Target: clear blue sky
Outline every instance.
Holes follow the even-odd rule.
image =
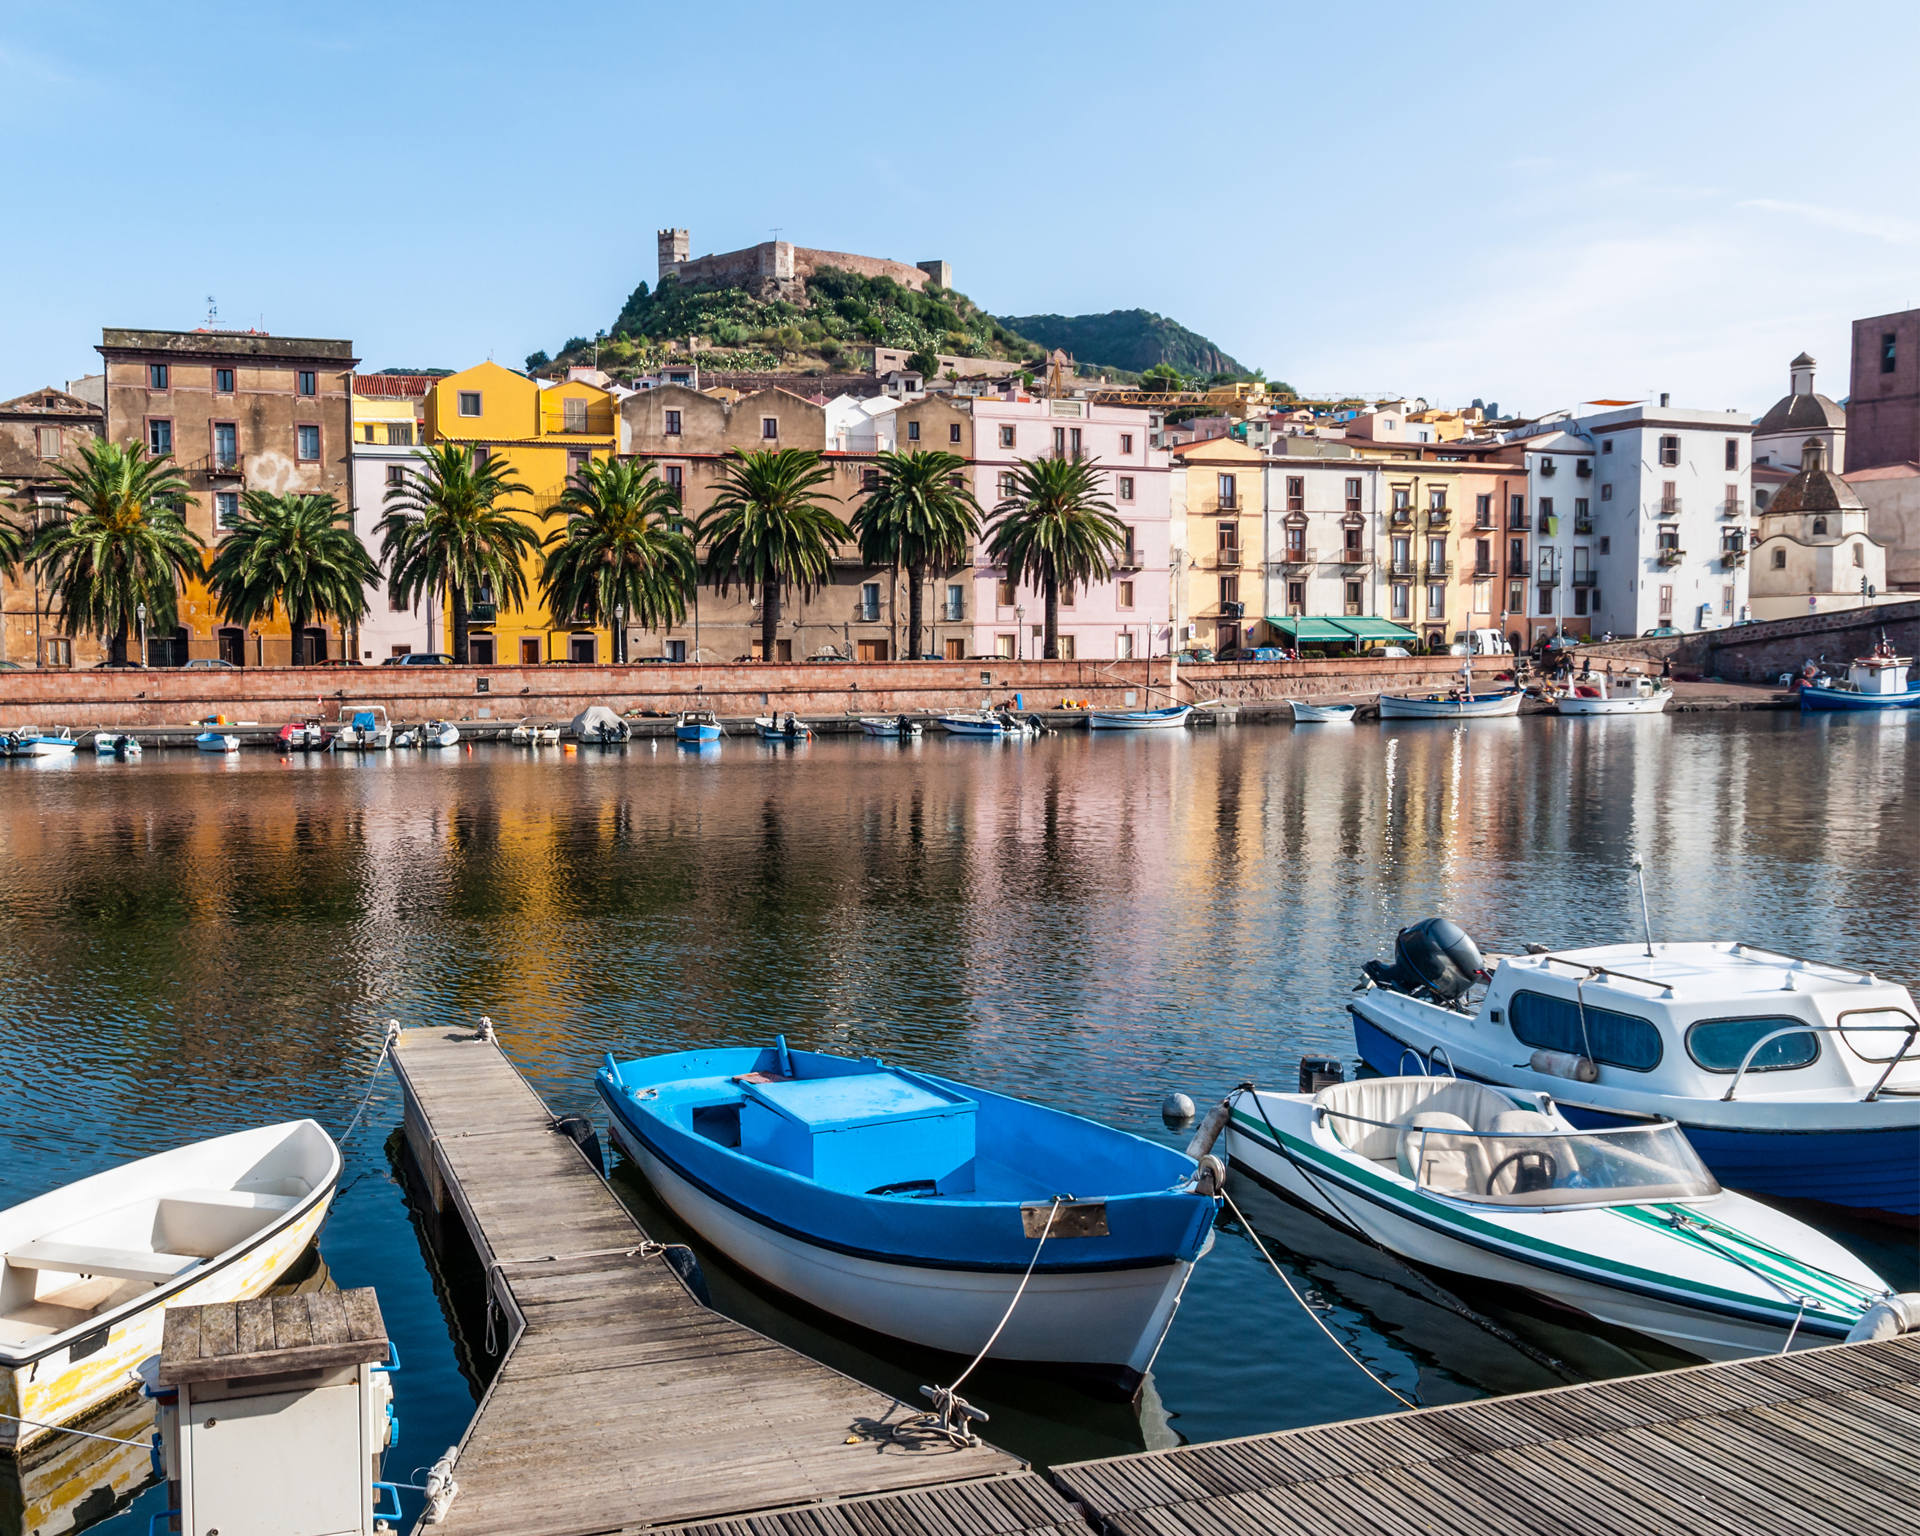
[[[0,1],[0,123],[9,150],[11,233],[0,256],[0,398],[91,370],[102,325],[192,328],[217,296],[221,323],[354,340],[367,368],[510,362],[610,323],[636,281],[654,279],[656,228],[689,226],[696,255],[770,239],[955,265],[957,287],[996,313],[1156,309],[1303,390],[1409,391],[1448,404],[1479,396],[1533,412],[1585,398],[1672,391],[1678,403],[1759,411],[1784,391],[1787,359],[1811,349],[1826,393],[1844,395],[1851,318],[1920,304],[1920,170],[1910,116],[1920,5],[1302,6],[961,6],[123,5]]]

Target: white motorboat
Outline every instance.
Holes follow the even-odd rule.
[[[1554,708],[1559,714],[1585,716],[1622,715],[1649,715],[1663,712],[1672,697],[1670,690],[1651,678],[1636,672],[1619,681],[1607,674],[1592,674],[1591,681],[1581,680],[1570,691],[1555,697]]]
[[[1920,707],[1920,689],[1909,682],[1912,658],[1897,655],[1883,630],[1880,641],[1868,655],[1852,661],[1846,683],[1821,678],[1810,681],[1800,689],[1800,704],[1802,711],[1857,711]]]
[[[561,735],[561,727],[556,725],[532,726],[522,723],[514,727],[509,738],[513,744],[531,746],[558,745]]]
[[[1320,704],[1316,705],[1293,699],[1291,706],[1295,723],[1353,723],[1357,706],[1351,703]]]
[[[7,756],[24,757],[71,757],[79,744],[70,729],[62,728],[52,734],[29,729],[10,731],[0,738],[0,752]]]
[[[1911,1224],[1920,1214],[1920,1017],[1908,989],[1867,972],[1792,958],[1741,942],[1619,943],[1498,958],[1489,973],[1471,939],[1448,919],[1434,918],[1405,929],[1395,939],[1395,960],[1366,963],[1368,989],[1348,1001],[1360,1055],[1377,1072],[1399,1074],[1409,1059],[1444,1061],[1455,1074],[1523,1092],[1551,1092],[1575,1125],[1598,1128],[1674,1119],[1721,1183],[1756,1193],[1827,1202]]]
[[[1114,711],[1089,711],[1088,727],[1093,730],[1145,730],[1185,728],[1193,711],[1191,705],[1177,705],[1154,710]]]
[[[430,721],[418,727],[418,745],[424,748],[441,748],[457,746],[461,738],[460,731],[455,724],[445,721]]]
[[[984,711],[978,713],[941,715],[937,717],[939,725],[949,734],[964,736],[1000,737],[1019,737],[1039,734],[1040,728],[1030,719],[1019,716],[1010,710]]]
[[[0,1450],[16,1451],[133,1389],[133,1367],[159,1350],[164,1308],[250,1298],[264,1293],[313,1242],[336,1187],[342,1160],[330,1136],[312,1120],[301,1120],[215,1138],[123,1164],[0,1212],[0,1416]]]
[[[386,708],[381,705],[354,704],[342,707],[328,749],[334,751],[348,751],[388,750],[393,744],[393,728]]]
[[[862,717],[859,722],[864,735],[882,738],[898,738],[915,737],[921,735],[924,722],[918,718],[906,715],[884,717]]]
[[[812,729],[792,712],[788,712],[783,719],[778,716],[767,716],[755,717],[753,723],[759,738],[763,740],[793,742],[810,739],[813,734]]]
[[[95,733],[94,746],[96,756],[102,758],[111,757],[124,760],[141,756],[144,750],[137,738],[129,734],[100,731]]]
[[[1848,1249],[1783,1212],[1720,1188],[1672,1121],[1581,1132],[1560,1114],[1550,1095],[1496,1089],[1451,1077],[1406,1076],[1342,1082],[1312,1094],[1235,1090],[1224,1142],[1233,1172],[1247,1174],[1416,1264],[1515,1287],[1708,1360],[1723,1360],[1841,1341],[1892,1288]]]
[[[196,735],[195,740],[196,750],[207,753],[238,753],[241,744],[240,738],[233,734],[214,730],[207,730]]]

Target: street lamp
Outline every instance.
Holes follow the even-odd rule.
[[[1024,620],[1024,605],[1016,605],[1016,660],[1023,660],[1025,631]]]
[[[141,601],[136,607],[141,655],[141,664],[144,668],[148,661],[145,626],[147,614],[147,606]]]
[[[616,628],[614,639],[615,649],[614,660],[618,663],[625,663],[625,643],[624,616],[626,611],[623,603],[617,603],[615,608]]]

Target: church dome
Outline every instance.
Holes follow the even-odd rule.
[[[1793,513],[1864,512],[1866,507],[1854,490],[1839,476],[1826,468],[1825,444],[1811,438],[1802,448],[1802,469],[1774,494],[1765,511],[1768,516]]]
[[[1826,396],[1814,393],[1788,395],[1777,402],[1761,419],[1754,429],[1755,437],[1846,427],[1846,414],[1843,408]]]

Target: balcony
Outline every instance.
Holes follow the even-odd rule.
[[[1363,568],[1372,565],[1372,556],[1367,550],[1357,547],[1343,547],[1339,559],[1341,564],[1348,569]]]
[[[1682,498],[1677,497],[1660,497],[1657,504],[1659,514],[1663,516],[1671,516],[1678,515],[1682,509]]]
[[[1675,567],[1681,564],[1685,558],[1685,551],[1677,548],[1665,548],[1658,551],[1658,563],[1664,567]]]
[[[1720,558],[1723,568],[1731,570],[1742,566],[1746,563],[1747,555],[1746,550],[1723,550]]]
[[[1445,528],[1450,526],[1451,509],[1445,506],[1429,507],[1426,513],[1427,527],[1432,528]]]
[[[1575,518],[1574,525],[1574,531],[1576,535],[1591,535],[1594,531],[1594,522],[1592,518]]]
[[[1471,573],[1472,578],[1476,581],[1489,580],[1493,579],[1496,573],[1490,564],[1484,566],[1476,564]]]
[[[473,602],[468,605],[467,615],[470,623],[489,624],[496,622],[497,606],[494,602]]]
[[[1575,588],[1585,588],[1590,589],[1597,586],[1597,572],[1590,570],[1575,570],[1572,575],[1570,585]]]
[[[1423,563],[1424,580],[1431,582],[1445,581],[1451,578],[1454,572],[1454,563],[1451,559],[1438,561],[1429,560]]]
[[[1413,562],[1406,560],[1396,559],[1390,561],[1388,565],[1389,575],[1394,578],[1405,579],[1411,579],[1415,570]]]
[[[1581,460],[1576,463],[1576,476],[1584,479],[1592,478],[1593,470],[1590,461]]]
[[[1539,466],[1539,474],[1544,477],[1551,477],[1557,473],[1557,467],[1555,461],[1549,457],[1542,457]]]
[[[218,453],[210,455],[192,467],[210,479],[244,479],[244,454],[237,453]]]
[[[1246,604],[1242,601],[1222,601],[1219,605],[1220,617],[1237,620],[1244,618]]]
[[[1413,519],[1412,507],[1393,507],[1391,514],[1391,523],[1397,527],[1406,527],[1411,526]]]
[[[1317,563],[1317,553],[1310,548],[1287,548],[1279,564],[1286,569],[1298,569],[1312,566]]]
[[[1541,567],[1536,576],[1536,584],[1542,588],[1558,588],[1561,578],[1559,569],[1550,567]]]
[[[1719,508],[1719,515],[1724,518],[1738,518],[1745,515],[1746,505],[1744,500],[1736,498],[1724,501]]]

